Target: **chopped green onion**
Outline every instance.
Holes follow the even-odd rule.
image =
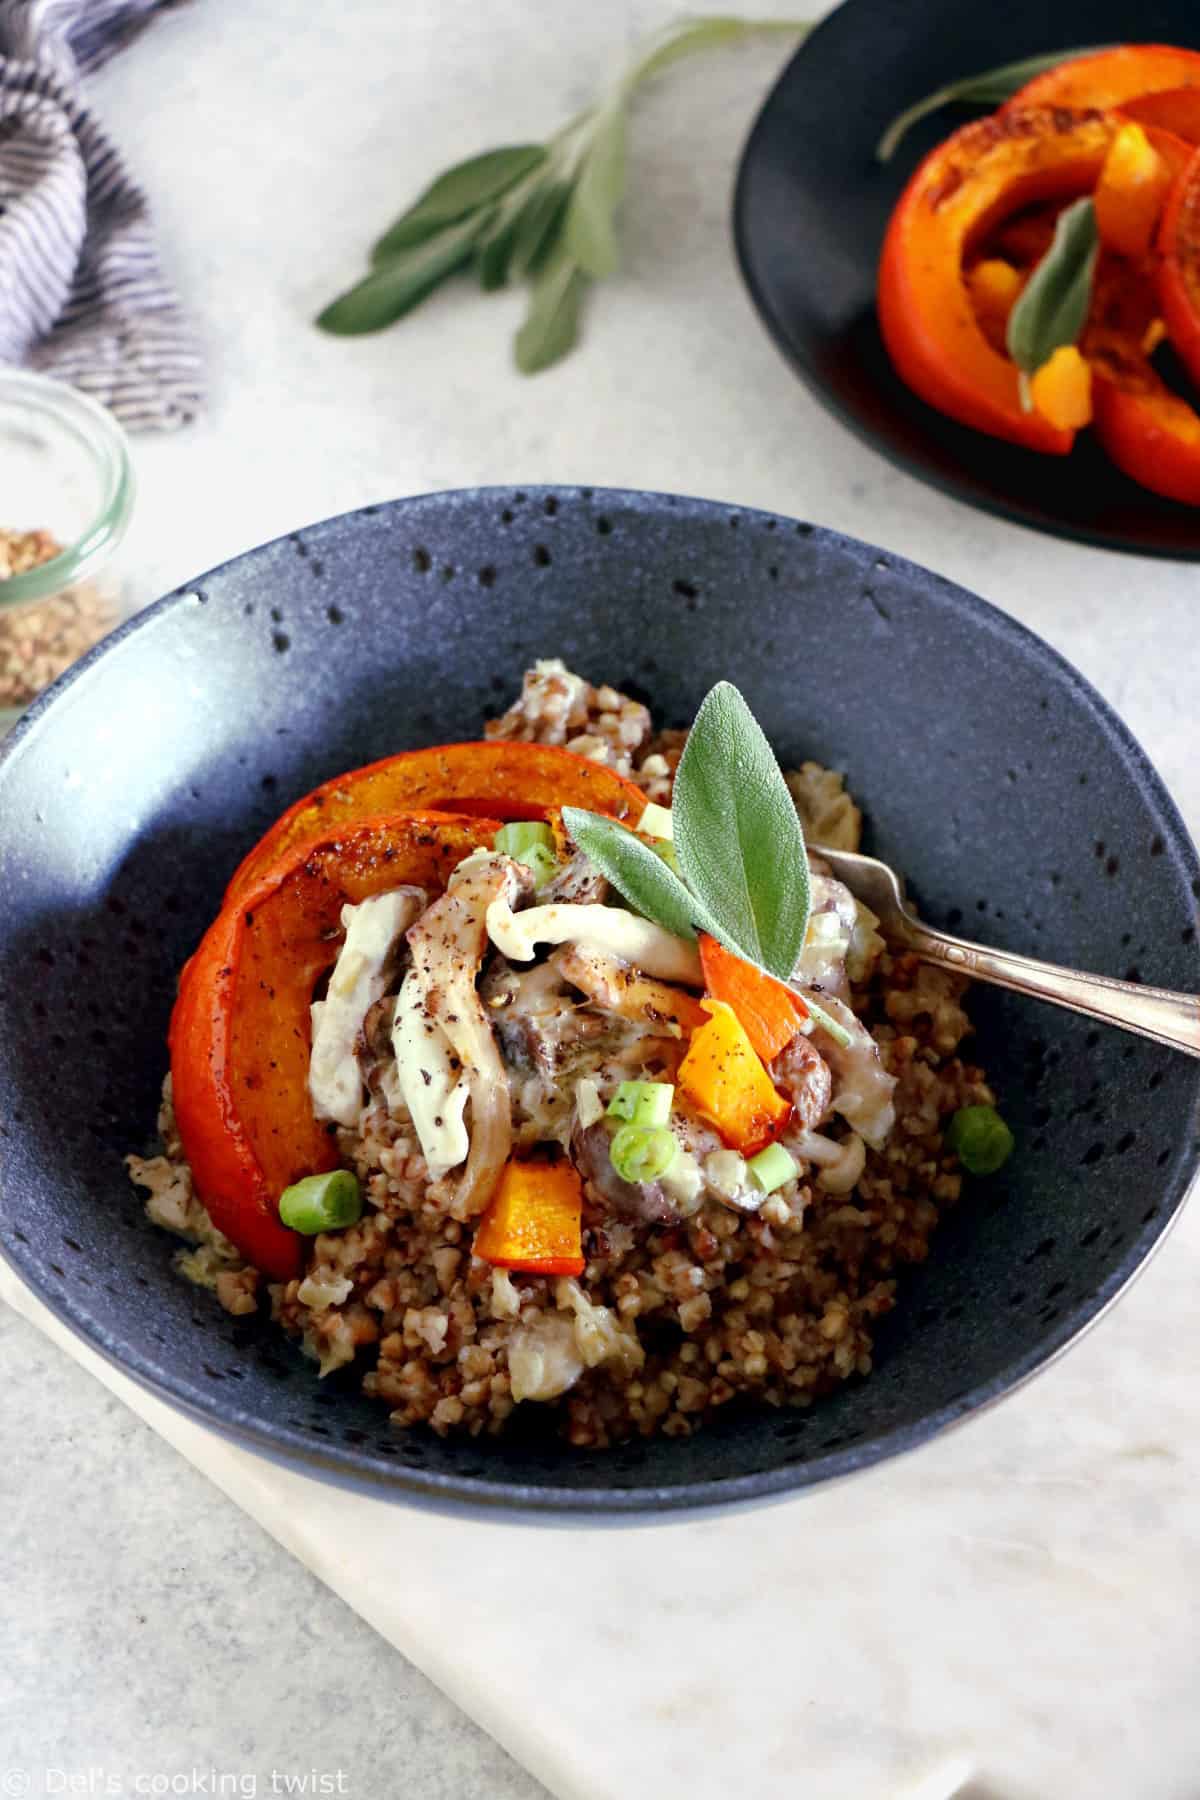
[[[823,1029],[843,1048],[849,1048],[854,1041],[850,1032],[814,1001],[805,992],[797,996],[808,1012],[813,1023]]]
[[[504,825],[496,834],[493,845],[496,851],[518,860],[523,858],[524,853],[537,844],[552,850],[554,845],[554,835],[549,825],[541,821],[519,821]]]
[[[665,862],[672,871],[682,879],[682,873],[673,843],[673,820],[671,810],[650,802],[644,809],[637,827],[638,834],[648,841],[648,847]]]
[[[780,1143],[774,1143],[748,1160],[746,1167],[751,1181],[765,1196],[794,1179],[798,1172],[798,1165],[786,1149]]]
[[[665,1174],[674,1162],[678,1152],[678,1141],[666,1126],[649,1127],[628,1123],[621,1126],[612,1139],[610,1157],[614,1170],[621,1179],[634,1183],[651,1181]]]
[[[559,863],[553,852],[540,843],[531,846],[515,859],[529,868],[534,878],[535,886],[540,889],[559,872]]]
[[[541,887],[557,873],[559,867],[554,848],[554,835],[549,825],[540,821],[519,821],[504,825],[495,836],[493,847],[497,852],[507,855],[528,867],[533,874],[536,886]]]
[[[325,1173],[310,1175],[287,1187],[279,1198],[279,1215],[283,1224],[305,1235],[340,1229],[354,1224],[362,1215],[362,1201],[359,1183],[354,1174],[344,1168]]]
[[[946,1135],[946,1142],[968,1173],[981,1176],[993,1174],[1007,1161],[1016,1144],[1012,1132],[995,1108],[987,1105],[977,1105],[961,1109],[952,1116]]]
[[[645,837],[669,841],[673,840],[673,820],[671,810],[650,802],[644,809],[637,826],[638,833]]]
[[[552,849],[554,842],[553,830],[544,821],[518,821],[504,825],[496,834],[493,847],[498,852],[517,858],[526,850],[537,843]]]
[[[609,1116],[640,1126],[666,1126],[670,1116],[674,1093],[674,1084],[632,1080],[620,1083],[607,1109]]]

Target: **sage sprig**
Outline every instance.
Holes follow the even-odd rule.
[[[888,162],[909,131],[924,118],[948,105],[957,104],[987,108],[1002,105],[1035,77],[1066,62],[1113,47],[1105,45],[1063,50],[1027,58],[959,79],[936,90],[900,113],[882,134],[876,149],[877,160]]]
[[[563,809],[563,824],[573,841],[636,911],[678,937],[693,940],[701,930],[724,940],[724,936],[705,903],[645,841],[623,825],[605,817],[570,807]]]
[[[546,143],[520,143],[486,151],[452,167],[439,176],[374,244],[369,274],[321,312],[316,324],[332,334],[352,335],[379,330],[406,315],[451,275],[471,267],[485,293],[518,281],[530,284],[529,310],[514,342],[515,361],[529,375],[558,362],[576,344],[588,285],[613,275],[619,264],[618,212],[626,189],[629,115],[636,92],[685,56],[763,33],[804,34],[807,22],[703,16],[679,20],[647,40],[618,81]]]
[[[782,980],[790,977],[802,947],[811,907],[811,885],[805,842],[797,810],[767,740],[739,690],[728,682],[720,682],[706,695],[690,731],[677,772],[672,811],[675,850],[685,881],[704,901],[721,929],[716,934]]]
[[[682,879],[638,837],[613,821],[573,808],[564,809],[564,825],[574,840],[632,906],[677,935],[691,937],[703,929],[741,956],[784,981],[790,980],[804,942],[811,908],[811,880],[803,832],[796,809],[767,740],[738,689],[724,681],[712,689],[697,714],[677,771],[672,808],[675,848]]]
[[[377,264],[421,242],[492,203],[546,163],[548,152],[541,144],[506,146],[474,157],[442,173],[372,247],[371,262]]]
[[[1022,404],[1027,411],[1033,410],[1028,378],[1044,365],[1059,347],[1076,344],[1088,317],[1100,242],[1092,197],[1084,197],[1058,214],[1052,243],[1035,268],[1009,316],[1006,332],[1006,348],[1021,372]]]

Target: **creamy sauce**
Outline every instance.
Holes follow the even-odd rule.
[[[368,1009],[385,993],[388,960],[400,936],[413,921],[423,901],[412,889],[397,889],[342,908],[341,920],[347,934],[329,981],[326,999],[312,1004],[312,1046],[309,1071],[309,1089],[316,1114],[348,1127],[356,1123],[362,1106],[362,1078],[357,1055],[358,1038]]]
[[[615,955],[652,977],[698,987],[704,985],[697,946],[621,908],[590,904],[554,904],[531,907],[514,914],[505,899],[498,899],[487,908],[487,932],[493,944],[513,962],[531,961],[540,945],[572,943]]]
[[[409,974],[397,996],[392,1023],[391,1039],[395,1062],[395,1087],[410,1116],[432,1179],[438,1179],[466,1159],[470,1148],[464,1116],[470,1086],[442,1028],[427,1015],[422,984]]]
[[[884,1070],[877,1043],[850,1008],[832,995],[821,991],[818,1002],[849,1035],[850,1043],[846,1047],[818,1028],[819,1047],[833,1074],[832,1106],[872,1148],[880,1149],[896,1123],[893,1097],[896,1081]]]

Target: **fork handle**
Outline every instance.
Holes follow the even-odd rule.
[[[980,946],[938,931],[905,917],[905,947],[930,962],[980,980],[1058,1004],[1102,1022],[1112,1024],[1200,1058],[1200,997],[1060,967],[1026,956]]]

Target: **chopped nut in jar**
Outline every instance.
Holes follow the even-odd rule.
[[[112,599],[95,581],[84,580],[26,605],[8,609],[0,605],[0,708],[25,706],[113,628],[119,615]],[[0,603],[4,600],[3,583],[48,563],[62,553],[63,546],[47,530],[11,530],[0,527]]]

